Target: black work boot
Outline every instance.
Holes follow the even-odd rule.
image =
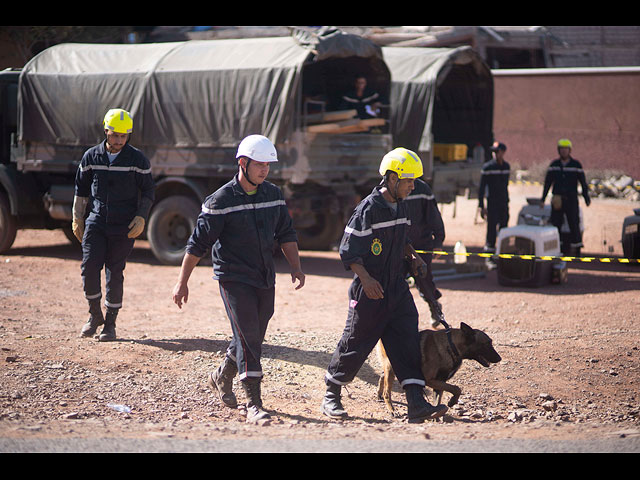
[[[448,411],[448,407],[444,405],[433,406],[426,401],[423,394],[423,387],[415,384],[410,384],[405,387],[405,391],[408,407],[408,419],[409,423],[423,423],[425,420],[438,418],[442,416]]]
[[[99,326],[104,324],[104,318],[100,304],[100,299],[95,299],[89,300],[89,310],[90,316],[88,320],[82,328],[81,333],[81,337],[90,337],[95,335],[96,331]]]
[[[245,393],[247,401],[246,405],[247,413],[246,421],[249,423],[256,423],[264,419],[270,419],[270,416],[263,408],[261,397],[261,378],[247,378],[241,382],[241,384]]]
[[[327,389],[321,405],[321,412],[332,418],[346,418],[348,415],[341,403],[341,386],[327,381]]]
[[[105,317],[104,324],[104,328],[99,336],[98,340],[102,342],[112,341],[116,340],[116,320],[119,310],[108,307]]]
[[[235,362],[228,357],[225,357],[224,362],[212,373],[209,376],[208,382],[210,387],[217,392],[220,399],[224,405],[230,408],[237,408],[237,399],[232,389],[233,384],[233,380],[237,373],[237,366]]]

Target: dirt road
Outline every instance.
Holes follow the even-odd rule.
[[[108,344],[78,337],[87,316],[79,269],[80,251],[69,244],[61,231],[20,231],[13,249],[0,257],[0,438],[15,440],[121,438],[135,439],[242,440],[298,439],[306,445],[317,440],[402,441],[429,450],[429,442],[610,439],[636,441],[640,434],[640,304],[640,266],[601,263],[569,264],[569,283],[532,288],[500,287],[494,270],[482,278],[439,282],[446,318],[456,328],[461,321],[489,333],[504,361],[487,369],[468,360],[452,381],[463,388],[462,400],[441,420],[415,426],[389,416],[375,397],[380,365],[373,353],[348,390],[344,403],[352,418],[346,421],[332,421],[320,414],[324,372],[344,326],[349,281],[336,252],[303,252],[302,260],[308,283],[302,290],[294,291],[284,261],[278,264],[276,311],[265,340],[263,396],[266,408],[274,414],[270,424],[247,426],[241,411],[228,410],[209,392],[205,376],[222,360],[231,332],[210,266],[198,266],[191,279],[189,304],[180,311],[171,301],[171,290],[177,278],[178,268],[158,265],[144,241],[138,241],[125,271],[125,299],[118,326],[119,341]],[[623,219],[637,206],[623,200],[595,199],[585,211],[585,254],[621,256],[620,233]],[[485,226],[475,218],[476,201],[463,199],[442,209],[447,232],[446,251],[459,239],[470,249],[482,247]],[[528,196],[539,196],[539,187],[515,186],[511,188],[511,225]],[[428,307],[414,291],[423,329],[428,325]],[[406,411],[404,396],[396,384],[393,398],[399,410]],[[116,405],[124,405],[131,411],[119,412]],[[442,268],[451,257],[437,261]]]

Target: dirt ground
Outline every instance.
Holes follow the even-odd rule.
[[[422,443],[435,439],[571,439],[637,437],[640,433],[640,299],[640,266],[611,263],[569,263],[568,284],[530,288],[500,287],[495,269],[482,277],[439,282],[446,319],[456,328],[462,321],[491,335],[503,362],[486,368],[467,360],[452,381],[464,389],[460,402],[441,420],[415,425],[390,417],[376,398],[379,364],[374,352],[345,393],[344,404],[351,418],[344,421],[331,420],[320,413],[324,373],[345,323],[350,275],[344,271],[336,252],[302,252],[302,264],[308,280],[304,289],[293,290],[284,260],[279,260],[275,311],[263,348],[263,400],[273,419],[260,426],[246,424],[242,411],[225,408],[207,387],[206,377],[222,360],[231,332],[210,266],[198,266],[190,281],[190,302],[180,311],[170,299],[179,268],[157,264],[145,241],[138,241],[125,271],[125,297],[117,328],[119,340],[108,344],[78,336],[88,314],[81,287],[79,250],[68,242],[61,231],[19,231],[13,250],[0,257],[0,438],[112,437],[147,438],[313,438],[404,439]],[[586,229],[584,255],[622,255],[620,236],[622,221],[637,205],[624,200],[595,199],[589,208],[583,206]],[[459,198],[456,205],[445,205],[442,210],[447,232],[446,251],[459,240],[476,253],[483,244],[485,226],[476,216],[476,201]],[[540,186],[511,186],[511,226],[527,196],[539,196]],[[414,290],[422,328],[429,328],[428,307]],[[397,385],[392,396],[398,410],[406,412],[405,397]],[[440,257],[435,266],[445,269],[453,257]],[[131,412],[118,412],[112,405],[125,405]],[[245,398],[236,384],[239,400]]]

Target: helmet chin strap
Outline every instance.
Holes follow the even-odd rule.
[[[397,193],[399,185],[399,178],[395,185],[395,186],[392,191],[389,187],[388,178],[388,173],[383,179],[382,183],[384,187],[386,187],[388,192],[395,201],[398,202],[402,201],[402,199],[399,199]]]
[[[246,168],[241,165],[241,168],[243,172],[243,174],[245,178],[249,183],[255,187],[259,186],[251,180],[248,174],[248,168],[251,161],[251,159],[247,157],[243,157],[247,160],[246,164]]]

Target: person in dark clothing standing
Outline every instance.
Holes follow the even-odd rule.
[[[98,338],[101,342],[116,340],[116,319],[123,302],[123,273],[127,259],[133,248],[135,238],[142,233],[154,200],[155,185],[152,176],[150,163],[143,153],[128,143],[129,137],[133,130],[133,120],[129,112],[121,109],[112,109],[107,112],[103,122],[106,140],[84,152],[76,176],[72,228],[74,234],[82,244],[83,257],[81,267],[84,292],[89,304],[90,318],[81,330],[81,335],[87,337],[93,336],[99,326],[105,324]],[[103,315],[100,303],[101,297],[101,269],[105,267],[106,289],[106,315]],[[89,206],[89,214],[85,221],[87,206]]]
[[[433,253],[421,253],[442,249],[445,236],[445,227],[435,197],[429,185],[421,179],[415,179],[415,188],[405,200],[411,224],[409,231],[409,238],[414,248],[425,262],[427,269],[426,273],[423,277],[415,272],[410,272],[414,279],[421,297],[429,305],[433,327],[438,326],[444,318],[441,304],[438,300],[443,296],[434,283],[432,268]]]
[[[406,393],[409,422],[417,423],[443,415],[448,409],[443,405],[433,406],[427,403],[423,395],[425,383],[421,368],[417,309],[405,278],[405,256],[411,257],[416,270],[425,265],[407,240],[409,221],[404,200],[414,188],[414,180],[424,174],[420,158],[413,152],[403,148],[398,148],[385,155],[380,166],[380,173],[384,179],[356,208],[345,229],[339,250],[345,268],[354,272],[355,276],[349,288],[349,307],[345,329],[327,369],[325,380],[327,388],[320,411],[332,418],[345,418],[347,414],[341,402],[341,387],[351,382],[379,340],[382,342],[398,379]]]
[[[553,185],[551,204],[552,208],[550,221],[560,233],[566,217],[570,232],[569,246],[563,246],[563,253],[571,255],[578,254],[583,245],[580,223],[577,184],[581,184],[583,197],[587,206],[591,203],[582,164],[571,156],[572,142],[567,139],[560,139],[557,146],[559,157],[551,163],[547,171],[541,201],[545,202],[548,193]]]
[[[195,228],[188,242],[178,281],[173,291],[173,301],[181,308],[188,300],[188,279],[202,256],[212,254],[215,279],[219,281],[219,288],[231,325],[233,336],[223,363],[208,378],[209,385],[216,391],[225,406],[237,408],[237,400],[232,388],[233,378],[238,375],[247,400],[247,422],[254,422],[271,417],[263,408],[261,393],[262,368],[261,363],[261,350],[268,323],[274,312],[275,282],[274,248],[278,242],[291,268],[292,283],[299,282],[295,290],[304,287],[305,276],[301,269],[296,235],[281,189],[266,180],[270,164],[278,161],[276,149],[269,139],[261,135],[250,135],[240,143],[236,156],[240,169],[232,180],[205,199]]]
[[[491,148],[494,157],[482,166],[480,186],[478,191],[479,205],[482,218],[486,220],[487,224],[487,228],[484,252],[495,252],[495,245],[498,231],[503,228],[507,227],[509,219],[509,196],[508,189],[510,174],[510,166],[504,158],[506,147],[503,143],[495,142]],[[484,202],[485,195],[487,198],[487,206],[485,209]]]

